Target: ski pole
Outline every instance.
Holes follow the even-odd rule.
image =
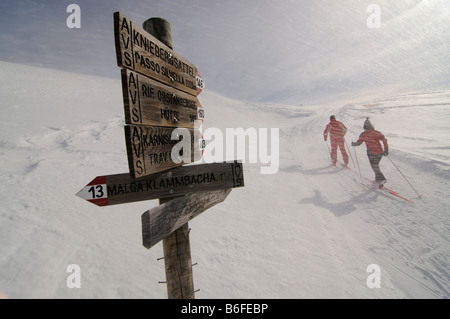
[[[416,193],[419,197],[419,198],[423,198],[422,197],[416,190],[410,182],[406,177],[401,171],[391,158],[388,156],[387,156],[388,158],[391,162],[404,178],[408,183],[411,187]]]
[[[354,168],[355,166],[356,168],[355,163],[353,157],[351,153],[351,151],[346,140],[345,139],[344,137],[345,144],[346,146],[350,157]]]
[[[362,186],[363,184],[362,175],[360,169],[359,163],[355,147],[354,149],[355,157],[359,173],[361,181]]]
[[[331,151],[330,146],[329,146],[327,141],[325,141],[325,142],[327,146],[328,152],[329,158],[330,156],[330,161],[332,161],[331,155]]]

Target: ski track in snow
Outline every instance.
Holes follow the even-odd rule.
[[[363,107],[352,113],[347,106],[340,109],[321,108],[317,115],[312,116],[290,128],[287,138],[294,161],[300,159],[300,163],[287,166],[285,170],[295,171],[304,176],[307,184],[314,188],[314,195],[309,198],[302,198],[301,203],[309,203],[329,211],[335,215],[346,231],[359,242],[363,243],[364,250],[370,252],[373,263],[378,264],[388,273],[393,284],[403,291],[406,297],[421,298],[448,298],[450,289],[448,232],[449,228],[446,209],[445,192],[448,186],[448,152],[442,157],[445,161],[435,160],[429,161],[430,156],[419,156],[422,154],[403,148],[398,154],[394,143],[391,143],[391,156],[408,174],[412,184],[420,187],[423,198],[419,198],[387,158],[382,159],[382,167],[393,188],[402,195],[411,198],[416,203],[412,204],[372,188],[361,185],[361,178],[358,173],[357,162],[361,167],[362,174],[368,177],[373,175],[368,163],[364,147],[347,149],[350,156],[350,169],[331,167],[328,160],[321,153],[319,157],[317,144],[321,143],[322,133],[329,116],[335,113],[351,128],[361,127],[365,116],[372,115],[373,107],[368,110]],[[382,120],[389,116],[398,116],[396,103],[402,103],[399,97],[390,101],[379,101],[377,107],[384,117],[376,117]],[[448,103],[431,103],[413,105],[416,108],[428,109],[434,107],[431,112],[438,116],[442,110],[448,116],[448,111],[442,108]],[[428,101],[435,99],[449,100],[450,96],[449,92],[440,92],[432,94],[423,94],[422,98]],[[346,137],[356,139],[360,133],[354,129]],[[402,118],[395,118],[383,127],[389,130],[389,125]],[[409,102],[413,104],[420,98],[416,95]],[[438,161],[446,169],[442,170],[435,166]],[[424,126],[433,124],[422,118]],[[429,150],[440,150],[430,144]],[[389,139],[391,131],[383,131]],[[329,152],[325,145],[322,153]],[[399,136],[405,141],[410,137]],[[416,146],[406,142],[407,147]],[[416,142],[420,138],[411,138]],[[434,154],[430,158],[439,157]],[[407,130],[404,135],[412,132]],[[406,107],[402,104],[398,108]]]
[[[246,188],[234,190],[226,201],[190,222],[192,259],[199,264],[194,268],[194,285],[199,289],[198,298],[450,298],[450,230],[448,213],[449,148],[444,146],[448,133],[436,141],[435,132],[445,132],[444,115],[448,119],[449,91],[405,95],[347,105],[297,106],[247,103],[229,100],[207,92],[202,93],[200,100],[207,112],[206,127],[280,127],[280,169],[276,175],[259,175],[259,165],[244,163]],[[0,154],[0,243],[0,288],[13,298],[166,298],[166,287],[157,283],[165,278],[161,244],[147,251],[141,245],[140,214],[158,204],[154,201],[98,208],[75,197],[76,192],[96,176],[127,172],[128,167],[124,140],[120,82],[75,75],[76,83],[68,90],[52,91],[53,82],[73,75],[44,69],[34,69],[32,74],[49,74],[38,86],[46,94],[22,97],[24,104],[8,95],[13,86],[5,84],[0,95],[6,97],[0,104],[6,115],[1,121]],[[361,184],[355,157],[365,178],[373,177],[363,146],[349,150],[351,169],[330,167],[327,145],[323,141],[322,132],[332,113],[350,129],[346,136],[348,144],[359,136],[364,118],[369,115],[376,128],[386,134],[391,147],[391,156],[423,197],[418,197],[386,157],[380,166],[388,179],[388,187],[413,200],[412,204]],[[74,262],[82,269],[82,289],[66,288],[66,267]],[[51,104],[55,97],[59,102],[69,90],[72,99],[67,109],[69,119],[40,120],[51,116],[59,103]],[[377,263],[381,268],[381,289],[368,289],[366,267]],[[75,98],[77,91],[85,105],[81,109],[100,108],[91,115],[82,116],[73,110],[80,106]],[[424,130],[412,131],[408,125],[415,125],[421,120]],[[110,92],[106,101],[92,92]],[[21,111],[27,120],[20,124],[15,120]],[[86,85],[96,86],[86,93]],[[406,107],[415,109],[405,114]],[[35,109],[45,105],[41,113]],[[416,120],[414,113],[424,116]],[[23,125],[31,129],[18,130]],[[35,108],[24,105],[32,102]]]
[[[392,158],[418,189],[423,198],[419,198],[386,157],[382,161],[381,166],[388,178],[388,186],[399,192],[403,196],[413,199],[415,203],[410,204],[392,197],[379,195],[377,190],[376,205],[373,200],[361,203],[357,210],[364,214],[364,223],[352,226],[350,230],[358,230],[371,235],[373,239],[367,238],[365,234],[361,234],[368,245],[367,249],[373,253],[375,260],[380,260],[379,264],[396,277],[396,281],[407,297],[430,297],[449,298],[449,256],[448,233],[449,227],[446,209],[447,203],[445,191],[448,187],[448,151],[444,157],[445,161],[440,161],[441,170],[435,165],[435,161],[429,162],[430,153],[425,156],[415,155],[416,144],[409,141],[412,135],[434,135],[424,129],[438,131],[443,128],[439,125],[439,116],[448,116],[448,110],[442,107],[446,103],[429,103],[434,100],[448,101],[450,97],[449,92],[436,92],[432,94],[425,94],[406,97],[391,98],[389,101],[379,100],[379,110],[373,114],[373,109],[351,112],[343,107],[341,117],[350,128],[361,127],[363,120],[362,114],[369,115],[373,123],[390,139],[391,131],[399,132],[398,127],[403,127],[406,138],[390,142]],[[420,109],[418,114],[426,114],[421,110],[426,110],[428,115],[414,119],[414,114],[399,113],[396,105],[403,107],[402,101],[409,99],[409,103]],[[370,177],[371,171],[367,164],[368,161],[360,147],[356,149],[359,162],[362,168],[362,173]],[[354,141],[359,135],[350,133]],[[428,101],[422,104],[416,104],[421,99]],[[398,151],[396,145],[402,145],[402,149]],[[432,150],[435,143],[429,143]],[[354,149],[349,151],[355,157]],[[353,173],[358,170],[353,166]],[[350,175],[348,171],[341,172]],[[420,125],[415,121],[421,121]],[[356,174],[350,174],[355,178]],[[354,193],[358,192],[356,187]]]

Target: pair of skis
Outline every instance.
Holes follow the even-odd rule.
[[[378,190],[383,191],[389,194],[394,196],[411,203],[415,203],[413,201],[402,196],[397,192],[391,189],[387,188],[382,184],[381,184],[377,186],[377,188]],[[352,170],[349,166],[339,162],[339,166],[336,164],[332,164],[336,167],[340,167],[345,168]],[[370,179],[365,178],[368,180]],[[372,182],[374,181],[369,180]]]
[[[370,180],[371,179],[365,178],[373,183],[375,183],[379,185],[377,185],[377,189],[384,192],[394,196],[411,203],[415,203],[413,201],[402,196],[397,192],[384,186],[384,184],[378,184],[378,183]]]
[[[379,185],[378,188],[380,190],[382,190],[387,192],[392,195],[409,202],[411,203],[415,203],[414,202],[398,194],[397,192],[385,187],[384,185]]]

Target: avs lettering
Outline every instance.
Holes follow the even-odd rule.
[[[114,16],[116,51],[118,66],[133,70],[170,86],[176,88],[197,97],[197,71],[195,66],[191,63],[177,54],[171,49],[117,11]]]

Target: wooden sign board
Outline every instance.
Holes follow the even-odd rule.
[[[204,192],[228,189],[240,187],[244,187],[244,176],[242,163],[236,162],[227,162],[225,163],[217,163],[197,165],[183,166],[141,178],[137,179],[132,177],[129,173],[103,176],[98,176],[76,194],[77,196],[86,200],[98,206],[107,206],[149,200],[182,196],[191,193]]]
[[[152,209],[146,212],[141,216],[142,224],[142,231],[143,245],[148,249],[167,237],[173,232],[208,209],[224,201],[231,191],[231,189],[208,192],[191,194],[179,197]]]
[[[178,138],[172,140],[174,128],[150,126],[125,126],[125,136],[130,172],[134,177],[138,178],[197,161],[201,159],[201,154],[200,145],[204,143],[199,143],[200,134],[198,130],[190,129],[183,129],[189,132],[190,141],[186,141],[186,147],[179,147],[180,152],[172,151],[182,140],[183,135],[178,134]],[[188,156],[189,146],[191,155],[189,159],[183,159]],[[183,154],[183,150],[188,153]]]
[[[197,85],[198,79],[195,65],[186,60],[160,41],[146,31],[141,27],[124,16],[119,12],[115,12],[114,17],[115,43],[118,66],[130,69],[168,85],[195,96],[197,96]]]
[[[122,83],[126,124],[139,125],[147,125],[173,127],[179,127],[194,128],[195,120],[204,120],[204,112],[197,98],[193,96],[160,83],[132,71],[123,69],[122,72]]]

